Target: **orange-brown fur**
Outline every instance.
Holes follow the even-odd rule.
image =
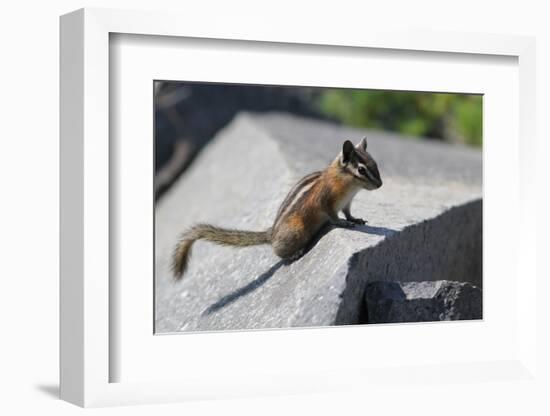
[[[351,190],[355,185],[353,178],[348,175],[343,174],[337,166],[331,165],[326,171],[326,185],[330,190],[327,203],[331,209],[336,210],[336,206],[340,200],[346,196]]]
[[[302,178],[291,190],[281,205],[272,227],[265,231],[259,232],[224,229],[205,224],[199,224],[184,233],[175,249],[173,259],[173,269],[176,277],[180,279],[186,268],[192,245],[197,240],[201,239],[224,245],[243,246],[270,243],[275,253],[284,260],[299,257],[321,227],[328,222],[340,226],[348,227],[358,224],[364,224],[363,219],[351,217],[350,208],[351,201],[357,191],[361,189],[374,190],[382,185],[375,160],[366,151],[366,139],[364,139],[355,147],[348,141],[344,142],[342,153],[322,172],[315,172]],[[343,211],[345,220],[338,217],[338,211]]]
[[[341,201],[355,185],[353,179],[339,168],[337,164],[333,164],[326,169],[297,206],[279,221],[277,230],[272,237],[272,243],[275,253],[282,258],[287,258],[293,256],[307,245],[323,225],[337,214],[335,206]]]

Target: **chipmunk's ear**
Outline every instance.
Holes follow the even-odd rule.
[[[365,150],[367,149],[367,137],[365,137],[357,144],[356,148],[358,149]]]
[[[352,143],[348,140],[344,142],[342,152],[342,157],[341,159],[343,164],[347,164],[350,160],[353,153],[355,149]]]

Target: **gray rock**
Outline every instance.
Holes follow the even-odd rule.
[[[432,281],[442,279],[471,283],[481,288],[481,153],[477,150],[434,142],[409,139],[386,133],[347,128],[330,123],[278,114],[259,115],[241,114],[207,146],[188,170],[157,203],[155,210],[155,332],[174,332],[296,327],[366,323],[364,303],[365,285],[370,281]],[[369,150],[378,162],[384,186],[376,191],[358,193],[351,213],[368,220],[368,224],[350,229],[325,229],[308,253],[290,265],[283,264],[266,245],[238,249],[218,246],[204,242],[196,242],[188,271],[181,282],[176,283],[171,279],[169,265],[172,249],[181,231],[198,222],[250,230],[263,230],[270,226],[280,203],[294,183],[303,175],[325,167],[339,151],[345,138],[357,141],[365,135],[369,136]]]
[[[482,319],[482,293],[479,288],[466,282],[442,281],[402,282],[371,282],[366,285],[365,298],[368,317],[368,323],[388,323]]]

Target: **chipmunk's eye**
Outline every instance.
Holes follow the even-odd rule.
[[[367,172],[365,168],[361,166],[358,169],[359,174],[365,176],[366,176]]]

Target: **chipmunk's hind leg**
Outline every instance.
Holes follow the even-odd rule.
[[[290,257],[286,258],[284,261],[288,264],[293,262],[297,260],[303,256],[305,252],[305,249],[303,248],[299,250],[296,253]]]
[[[300,232],[287,231],[289,232],[280,232],[273,236],[272,241],[272,247],[276,255],[285,260],[289,261],[293,261],[302,256],[309,240]]]

